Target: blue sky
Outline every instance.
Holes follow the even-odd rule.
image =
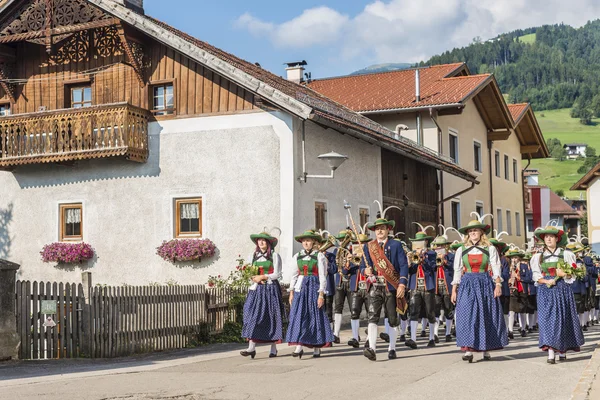
[[[443,51],[468,44],[476,35],[486,39],[514,29],[562,22],[579,27],[588,20],[600,17],[600,0],[570,0],[566,6],[564,0],[400,0],[306,0],[299,2],[265,0],[259,1],[225,0],[221,1],[175,0],[168,1],[144,0],[144,6],[147,14],[164,21],[200,39],[252,62],[258,62],[265,68],[279,75],[285,75],[283,62],[306,59],[313,78],[343,75],[373,64],[395,62],[416,62]]]

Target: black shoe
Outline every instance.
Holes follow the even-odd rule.
[[[422,330],[420,334],[420,337],[426,337],[426,331],[424,330]]]
[[[527,333],[526,330],[522,330],[520,331],[521,337],[527,337]]]
[[[536,332],[538,331],[538,325],[536,325],[533,327],[533,331]]]
[[[588,331],[588,328],[585,324],[582,328],[583,331]]]
[[[436,345],[434,340],[429,340],[427,346],[428,347],[435,347]]]
[[[376,355],[375,351],[370,348],[365,348],[363,352],[363,355],[367,358],[372,361],[376,361]]]
[[[514,340],[514,336],[513,332],[508,332],[508,338],[512,340],[513,338]]]
[[[471,355],[463,355],[462,358],[463,361],[469,361],[467,362],[472,363],[473,359],[473,354],[469,354]]]
[[[445,341],[447,342],[451,342],[452,338],[451,335],[446,335],[445,337]]]
[[[381,339],[388,343],[389,343],[390,339],[389,335],[386,333],[383,332],[379,334],[380,339]]]
[[[371,347],[369,346],[369,342],[368,338],[365,342],[364,348],[366,348],[364,349]]]
[[[526,331],[529,333],[533,333],[533,328],[530,328]]]
[[[338,344],[340,344],[340,339],[339,337],[334,335],[334,338],[333,343]]]
[[[567,361],[567,357],[566,355],[562,356],[559,355],[558,360],[560,362],[565,362]]]
[[[359,348],[360,344],[359,345],[359,341],[354,338],[350,339],[347,344],[352,347],[355,348]]]
[[[436,344],[439,343],[439,339],[438,335],[434,335],[434,340]]]
[[[491,359],[491,355],[488,353],[484,353],[483,358],[484,361],[490,361]]]
[[[405,342],[406,341],[406,337],[405,335],[401,335],[399,340],[402,342]]]
[[[405,346],[410,348],[413,349],[417,349],[417,343],[415,342],[411,339],[410,339],[405,342]]]
[[[590,321],[586,322],[586,326],[589,327],[590,323],[588,322]]]
[[[246,357],[250,356],[253,360],[254,359],[256,355],[256,351],[255,350],[251,352],[244,350],[245,351],[241,351],[240,354],[245,357]]]
[[[388,353],[388,359],[390,360],[395,359],[397,358],[396,353],[396,351],[394,350],[390,350]]]
[[[556,363],[555,359],[549,359],[551,358],[547,359],[547,363],[550,364],[554,364]]]
[[[277,356],[277,352],[275,353],[269,353],[269,358],[276,358]]]
[[[302,349],[301,351],[297,353],[295,352],[292,353],[293,358],[294,357],[299,357],[297,358],[301,359],[304,353],[304,352]]]
[[[368,335],[368,329],[369,328],[365,329],[365,334]]]

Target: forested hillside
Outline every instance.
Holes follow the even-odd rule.
[[[509,102],[530,102],[536,111],[572,107],[577,105],[600,117],[600,20],[596,20],[576,29],[567,25],[550,25],[511,32],[487,41],[475,38],[472,44],[463,48],[457,48],[434,57],[419,65],[432,65],[459,62],[466,62],[473,73],[494,73],[503,92],[510,95]]]

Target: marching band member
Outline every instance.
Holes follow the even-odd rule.
[[[341,244],[333,251],[334,256],[335,274],[334,320],[334,343],[340,343],[339,337],[341,328],[344,304],[348,303],[348,308],[351,309],[351,292],[350,287],[351,281],[356,281],[356,276],[357,268],[351,268],[352,254],[351,254],[353,235],[352,230],[348,228],[340,231],[336,238]]]
[[[483,217],[478,220],[470,221],[466,226],[459,229],[460,234],[467,234],[464,243],[456,252],[454,263],[454,275],[452,295],[452,302],[456,304],[456,323],[457,345],[464,351],[463,360],[473,362],[473,351],[484,351],[483,360],[491,360],[490,351],[502,349],[509,343],[499,298],[501,294],[501,265],[497,250],[489,241],[486,235],[490,231],[490,226],[483,223]],[[492,278],[487,271],[492,268]]]
[[[256,354],[256,343],[271,343],[270,358],[277,356],[276,344],[281,343],[283,336],[283,306],[279,281],[282,269],[280,255],[274,251],[278,240],[266,232],[261,233],[250,235],[251,240],[255,243],[256,247],[254,252],[249,261],[253,266],[259,267],[259,273],[251,278],[254,283],[250,286],[243,311],[243,320],[242,337],[248,339],[249,347],[240,353],[244,357],[250,356],[253,360]]]
[[[527,265],[527,272],[526,279],[523,280],[526,286],[527,290],[527,309],[529,325],[529,329],[528,330],[530,333],[538,330],[537,306],[537,287],[534,280],[529,260],[528,258],[527,260],[524,253],[523,258],[523,265]]]
[[[436,311],[436,321],[434,330],[437,335],[439,324],[439,320],[443,312],[446,323],[446,327],[445,338],[446,342],[450,342],[454,308],[450,298],[451,289],[454,272],[453,268],[454,254],[446,253],[441,258],[440,264],[436,258],[436,289],[435,293]],[[447,249],[449,243],[444,235],[436,237],[432,244],[434,250]],[[437,257],[439,260],[440,256],[438,253]]]
[[[327,272],[326,281],[327,281],[325,293],[325,309],[329,322],[333,329],[334,320],[333,317],[333,313],[335,290],[335,274],[337,271],[335,263],[335,255],[331,252],[327,251],[327,244],[328,240],[324,237],[324,233],[320,233],[321,238],[316,246],[320,245],[319,250],[326,258],[327,262]]]
[[[401,244],[394,240],[388,240],[389,231],[395,227],[395,221],[385,219],[385,210],[368,228],[375,232],[376,238],[363,247],[364,256],[361,262],[360,270],[367,278],[367,284],[369,296],[369,314],[368,335],[369,347],[365,348],[363,353],[369,360],[376,361],[377,324],[379,321],[382,308],[389,321],[390,329],[389,333],[390,339],[388,350],[388,359],[396,359],[396,346],[398,318],[397,308],[405,308],[404,297],[407,283],[408,269],[407,258]]]
[[[287,342],[291,346],[295,344],[296,348],[292,355],[299,358],[304,354],[303,346],[314,348],[313,357],[321,357],[321,348],[330,346],[334,339],[327,317],[323,308],[326,284],[327,262],[325,256],[313,247],[318,240],[320,236],[311,229],[294,238],[302,244],[303,250],[293,256],[294,269],[290,284],[289,302],[291,306],[286,337]]]
[[[574,294],[574,296],[577,312],[580,322],[583,331],[587,331],[587,326],[585,325],[584,316],[586,305],[586,297],[587,293],[586,282],[584,279],[575,278],[572,282],[570,286]],[[570,243],[565,247],[575,255],[575,262],[580,265],[583,265],[583,261],[576,256],[584,249],[577,243]]]
[[[509,339],[514,339],[513,333],[512,329],[514,324],[514,314],[513,317],[513,323],[510,322],[510,296],[511,292],[509,284],[509,281],[511,277],[511,263],[506,255],[501,255],[500,259],[501,261],[501,273],[502,283],[500,300],[502,307],[505,324],[507,327],[508,335]]]
[[[513,339],[513,332],[515,316],[518,315],[520,319],[520,324],[519,324],[521,336],[523,337],[527,336],[525,320],[525,314],[527,311],[527,290],[524,282],[523,281],[527,279],[528,270],[527,265],[521,262],[522,258],[525,255],[517,248],[509,250],[507,257],[511,259],[509,283],[510,295],[510,310],[509,315],[508,338]]]
[[[593,325],[594,323],[594,317],[596,312],[595,299],[596,287],[597,289],[598,272],[595,266],[591,257],[586,253],[583,258],[583,262],[586,267],[587,274],[589,283],[588,296],[588,302],[589,314],[587,319],[586,317],[586,322]]]
[[[436,261],[437,253],[431,250],[427,250],[429,242],[434,238],[421,231],[416,233],[415,238],[410,238],[410,242],[425,242],[425,248],[417,250],[413,250],[414,258],[419,260],[416,262],[410,259],[409,276],[409,283],[408,288],[410,292],[410,300],[409,305],[411,332],[411,339],[406,341],[405,345],[412,349],[417,349],[416,334],[419,316],[423,310],[430,325],[429,334],[429,341],[426,347],[435,347],[435,343],[434,338],[435,332],[433,327],[435,323],[435,295],[436,285],[435,281]]]
[[[538,291],[539,347],[543,350],[548,352],[548,363],[555,364],[555,352],[559,352],[559,361],[565,361],[567,350],[578,351],[584,343],[584,339],[575,304],[574,294],[567,284],[571,280],[559,267],[559,262],[571,264],[576,262],[575,255],[569,250],[565,250],[561,247],[566,243],[566,236],[564,231],[554,226],[550,226],[543,229],[536,229],[534,235],[544,241],[544,251],[534,255],[531,261],[531,267],[534,281],[538,284]]]
[[[359,338],[360,317],[363,307],[368,315],[368,297],[366,277],[362,274],[358,265],[354,265],[350,268],[355,272],[354,279],[350,281],[351,297],[351,326],[353,337],[348,343],[348,345],[357,348],[359,347],[360,337]],[[356,243],[363,246],[371,240],[369,236],[365,234],[359,234]]]

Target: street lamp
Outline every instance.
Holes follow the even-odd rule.
[[[331,151],[331,152],[324,154],[319,155],[317,158],[327,162],[331,170],[330,175],[310,175],[306,172],[306,168],[304,168],[303,174],[300,178],[301,181],[307,182],[307,178],[330,179],[334,179],[334,171],[342,165],[348,158],[347,156]]]

